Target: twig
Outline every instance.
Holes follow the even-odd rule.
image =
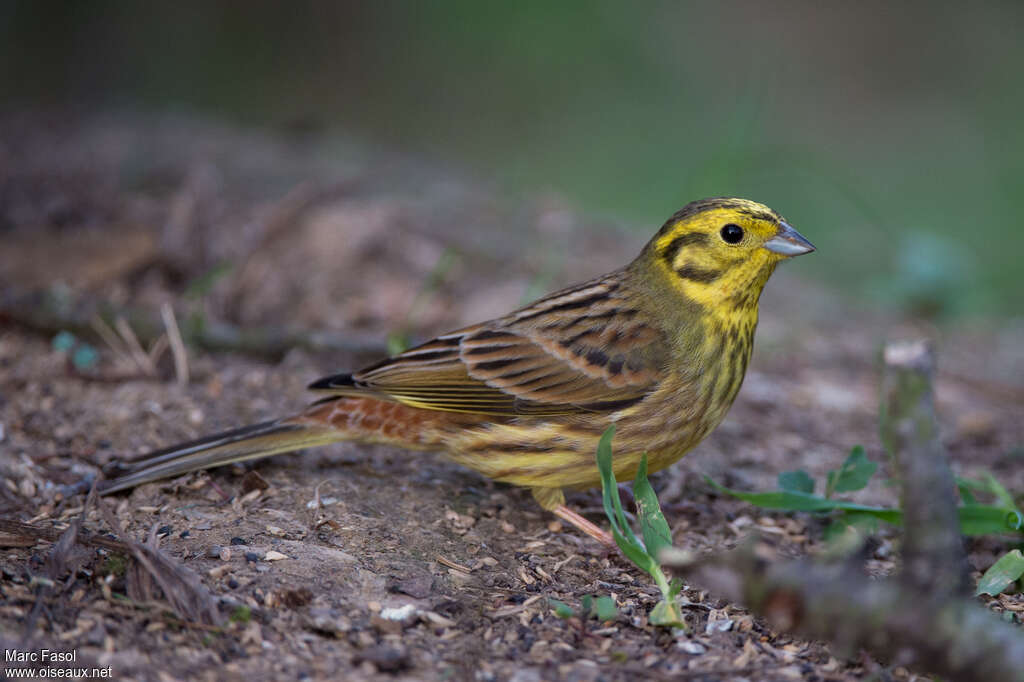
[[[148,601],[156,598],[158,588],[176,613],[183,619],[215,626],[220,625],[221,619],[216,607],[216,601],[195,573],[157,548],[156,524],[152,527],[147,544],[140,543],[124,536],[124,532],[108,507],[101,503],[99,507],[107,523],[117,535],[122,536],[130,555],[138,564],[129,571],[128,582],[129,596],[136,601]],[[145,598],[139,599],[140,593]]]
[[[189,381],[189,370],[186,350],[174,313],[173,308],[170,303],[166,302],[161,305],[161,314],[174,361],[177,383],[181,386],[187,385]]]
[[[8,519],[0,518],[0,532],[8,533],[14,536],[54,543],[58,541],[64,532],[53,528],[38,526]],[[127,553],[129,548],[125,543],[102,535],[94,534],[82,527],[78,533],[77,540],[80,544]]]
[[[37,592],[37,597],[30,613],[25,622],[23,637],[23,647],[30,648],[38,618],[41,613],[48,598],[61,594],[69,587],[76,577],[77,569],[82,560],[81,554],[75,551],[80,543],[79,537],[86,517],[96,500],[96,488],[95,483],[91,488],[79,515],[73,519],[68,527],[53,544],[47,556],[46,571],[48,583],[41,586]],[[54,590],[58,583],[58,578],[65,573],[70,574],[64,585],[54,595]]]
[[[954,480],[939,440],[932,395],[933,358],[924,342],[887,346],[881,405],[881,433],[901,481],[904,517],[902,574],[896,579],[874,580],[865,576],[857,559],[830,565],[807,561],[776,562],[762,543],[749,542],[727,555],[698,560],[688,553],[676,551],[662,557],[664,565],[678,567],[689,581],[741,603],[767,618],[775,628],[827,640],[853,654],[859,647],[894,663],[965,681],[1024,680],[1024,641],[1018,628],[999,622],[989,611],[962,597],[970,581],[957,517]]]
[[[108,346],[118,356],[130,357],[130,353],[123,341],[109,324],[98,315],[94,315],[89,321],[90,325],[93,330]]]
[[[150,357],[142,347],[131,327],[123,317],[120,316],[115,319],[115,327],[129,349],[131,358],[142,372],[150,376],[154,376],[157,374],[154,359]]]
[[[883,377],[880,410],[880,432],[901,482],[904,521],[902,578],[934,599],[943,599],[950,593],[970,594],[969,572],[956,509],[955,483],[939,438],[933,403],[932,380],[934,361],[931,351],[923,341],[888,345],[884,351],[885,372]]]
[[[9,321],[45,334],[53,334],[66,330],[82,337],[97,333],[89,324],[93,316],[98,316],[108,325],[119,316],[124,317],[142,343],[153,343],[166,333],[160,315],[147,310],[116,306],[108,301],[78,297],[65,290],[19,292],[8,286],[0,294],[0,322]],[[339,352],[367,356],[382,356],[387,352],[382,336],[365,334],[345,334],[334,332],[274,327],[241,328],[218,320],[191,320],[184,320],[179,328],[183,343],[210,351],[230,351],[270,358],[279,359],[292,349],[299,348],[314,352]]]
[[[989,611],[964,599],[931,600],[918,589],[909,589],[899,581],[871,579],[847,565],[823,565],[809,561],[773,562],[764,557],[763,547],[750,540],[740,548],[722,556],[693,562],[691,557],[665,556],[665,565],[680,568],[688,581],[723,597],[741,603],[766,618],[775,629],[826,640],[851,655],[861,648],[896,665],[912,665],[918,669],[962,681],[1024,680],[1024,641],[1018,628],[999,622]]]

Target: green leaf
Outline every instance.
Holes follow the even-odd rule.
[[[557,617],[564,619],[572,618],[575,614],[572,608],[562,601],[552,598],[548,598],[549,605],[551,605]]]
[[[229,262],[220,262],[193,279],[187,284],[183,294],[183,298],[188,299],[200,299],[208,295],[219,281],[231,274],[234,269],[234,265]]]
[[[793,511],[824,512],[839,510],[862,512],[890,523],[899,523],[902,517],[899,510],[869,506],[843,500],[828,499],[823,497],[806,493],[787,491],[777,491],[762,493],[743,492],[727,488],[706,477],[704,478],[713,488],[763,508]]]
[[[65,331],[61,331],[56,335],[54,336],[51,342],[52,347],[55,351],[62,352],[66,352],[71,350],[77,342],[76,337],[71,332]]]
[[[388,334],[386,343],[389,355],[398,355],[410,347],[411,343],[408,335],[403,332],[395,331]]]
[[[864,537],[877,532],[880,519],[872,514],[855,511],[846,511],[824,529],[824,539],[830,544],[831,548],[838,551],[845,547],[850,551],[854,551],[863,541]]]
[[[611,424],[604,432],[599,442],[596,456],[602,483],[602,499],[605,512],[610,521],[613,537],[620,548],[627,557],[648,573],[656,563],[646,551],[630,527],[624,515],[612,466],[612,451],[611,444],[615,431],[615,425]]]
[[[581,602],[581,606],[584,614],[587,616],[591,615],[593,611],[593,597],[588,594],[582,597]]]
[[[635,478],[633,491],[635,499],[645,547],[647,554],[653,557],[658,557],[663,548],[672,546],[671,532],[667,522],[661,510],[656,494],[647,477],[647,457],[646,452],[642,458]]]
[[[863,446],[854,446],[849,455],[838,470],[830,471],[827,477],[825,497],[830,499],[835,492],[851,492],[863,489],[877,470],[878,464],[868,459]]]
[[[1018,548],[1005,554],[990,567],[980,579],[975,596],[986,594],[993,596],[1000,594],[1015,581],[1024,576],[1024,556]]]
[[[252,612],[250,607],[245,605],[238,605],[233,611],[230,617],[230,622],[243,623],[247,623],[251,620]]]
[[[962,532],[966,535],[975,535],[998,534],[1024,530],[1024,518],[1018,510],[988,505],[973,504],[957,508]]]
[[[958,491],[961,499],[965,505],[972,505],[978,503],[972,491],[981,487],[981,483],[957,476],[955,480]]]
[[[813,493],[815,485],[814,479],[803,470],[781,472],[778,476],[778,486],[780,490],[803,493]]]
[[[1009,509],[1014,509],[1020,511],[1017,507],[1012,495],[1007,490],[990,472],[986,471],[983,474],[983,478],[989,490],[996,498],[1001,505]]]
[[[686,628],[679,605],[673,599],[672,601],[662,600],[653,608],[649,616],[649,621],[652,625],[668,627]]]
[[[84,370],[92,368],[98,363],[99,357],[99,353],[93,346],[86,344],[80,344],[72,351],[72,362],[76,369],[80,370]]]
[[[843,500],[829,499],[804,493],[781,491],[762,493],[737,491],[725,487],[705,476],[705,480],[715,489],[763,508],[789,511],[820,512],[841,511],[851,523],[865,517],[871,517],[895,525],[902,525],[902,512],[897,509],[867,506]],[[972,536],[1024,531],[1024,515],[1019,510],[987,505],[974,504],[958,507],[958,514],[962,533]],[[836,532],[843,530],[837,527]]]
[[[595,605],[595,612],[598,620],[602,622],[612,621],[618,618],[618,612],[614,601],[611,596],[606,595],[597,598]]]

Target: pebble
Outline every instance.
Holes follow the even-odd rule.
[[[277,561],[290,558],[288,556],[275,550],[270,550],[264,555],[263,559],[266,561]]]
[[[408,668],[410,663],[409,656],[405,649],[386,645],[376,645],[359,652],[352,662],[358,664],[364,662],[371,662],[379,672],[396,673]]]
[[[347,617],[332,609],[324,608],[310,608],[306,620],[306,626],[310,629],[331,634],[337,637],[349,632],[352,628],[351,622]]]
[[[677,648],[683,652],[690,655],[703,655],[706,651],[706,647],[696,642],[685,640],[677,643]]]
[[[258,554],[254,552],[246,552],[244,556],[247,562],[252,563],[258,562],[260,558]]]
[[[400,607],[395,607],[383,608],[380,612],[381,618],[393,621],[404,621],[412,619],[417,613],[416,607],[412,604],[407,604]]]
[[[235,546],[244,545],[248,545],[249,543],[241,537],[232,537],[230,540],[230,544]]]
[[[207,551],[207,556],[210,558],[219,558],[224,548],[219,545],[214,545],[209,547]]]
[[[227,572],[231,570],[230,564],[225,563],[211,568],[208,572],[208,574],[211,578],[218,579],[224,576]]]
[[[399,581],[392,585],[392,591],[400,592],[411,596],[415,598],[425,598],[431,594],[433,587],[433,577],[429,575],[424,575]]]

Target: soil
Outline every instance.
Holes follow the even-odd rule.
[[[112,459],[296,411],[310,399],[305,384],[327,373],[360,365],[387,353],[386,342],[420,338],[505,312],[532,295],[614,268],[631,258],[657,226],[635,231],[581,215],[556,196],[502,202],[491,189],[429,165],[316,131],[245,131],[191,119],[112,115],[74,119],[36,114],[8,118],[0,123],[0,280],[9,296],[33,290],[150,311],[173,302],[179,320],[219,320],[245,328],[283,326],[379,340],[377,349],[246,353],[189,348],[187,384],[165,351],[150,369],[124,349],[84,336],[68,351],[52,341],[56,329],[10,312],[0,319],[0,514],[61,531],[82,514],[85,499],[66,490]],[[773,631],[764,621],[692,584],[684,591],[686,632],[649,625],[658,590],[638,568],[538,509],[527,491],[499,485],[435,456],[361,444],[343,444],[153,484],[90,505],[82,525],[100,534],[112,531],[96,504],[109,505],[124,537],[142,541],[155,529],[161,551],[195,574],[219,605],[218,627],[176,614],[162,601],[125,598],[132,575],[117,552],[88,547],[58,562],[49,543],[1,537],[0,629],[6,646],[75,650],[78,665],[110,666],[115,679],[472,679],[485,680],[748,679],[914,679],[914,671]],[[1024,491],[1024,327],[989,321],[921,323],[873,312],[801,278],[799,260],[783,266],[766,288],[752,369],[726,422],[690,455],[653,479],[678,546],[701,553],[726,551],[754,530],[774,539],[784,555],[821,553],[825,520],[806,514],[768,513],[712,491],[703,476],[747,490],[774,490],[779,472],[803,468],[820,482],[859,443],[883,470],[855,500],[895,505],[876,428],[880,346],[886,339],[931,338],[940,360],[936,389],[944,440],[957,475],[991,472],[1010,490]],[[551,598],[577,609],[584,595],[612,595],[619,612],[611,621],[557,617]],[[878,576],[897,571],[898,532],[882,527],[871,544],[865,568]],[[996,537],[969,541],[975,579],[1009,545]],[[597,523],[605,523],[596,490],[571,495],[570,502]],[[980,600],[1012,620],[1024,607],[1020,595]],[[85,345],[98,350],[97,360],[75,353]],[[38,580],[56,565],[52,588]]]

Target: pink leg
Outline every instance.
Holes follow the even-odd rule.
[[[611,534],[585,518],[562,503],[550,511],[557,516],[603,544],[610,549],[616,549],[617,546]]]

